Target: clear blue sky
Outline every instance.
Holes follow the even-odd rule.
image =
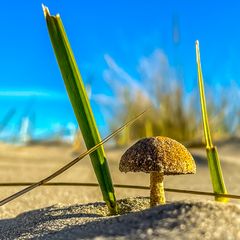
[[[240,3],[236,1],[206,1],[181,1],[139,0],[99,1],[95,0],[81,1],[74,0],[62,1],[54,1],[46,0],[42,3],[48,6],[52,14],[60,13],[63,22],[84,80],[92,82],[92,90],[94,94],[111,94],[109,88],[103,78],[103,73],[107,68],[103,55],[108,54],[124,69],[134,78],[138,78],[138,67],[139,61],[142,57],[151,55],[155,49],[162,49],[168,58],[170,66],[174,67],[176,55],[184,74],[184,83],[187,93],[196,87],[195,47],[194,43],[197,38],[200,42],[202,62],[205,79],[209,86],[221,85],[228,86],[232,80],[240,83],[240,64],[239,59],[240,49],[239,45],[240,41]],[[70,106],[49,39],[46,26],[41,7],[42,1],[27,0],[23,1],[10,0],[1,2],[0,27],[0,70],[0,102],[1,106],[0,121],[9,109],[17,107],[17,114],[11,122],[12,128],[19,123],[23,115],[35,113],[36,126],[39,130],[55,128],[58,124],[65,125],[69,122],[74,122],[74,116]],[[176,52],[172,37],[173,17],[177,17],[180,31],[180,42]],[[93,103],[96,117],[100,126],[103,130],[106,124],[101,115],[101,109]],[[102,131],[104,135],[107,131]]]

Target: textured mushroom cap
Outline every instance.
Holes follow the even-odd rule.
[[[146,138],[142,139],[137,142],[126,151],[121,158],[119,166],[119,170],[122,172],[140,172],[140,171],[148,173],[153,172],[162,172],[166,175],[186,174],[195,173],[196,171],[196,166],[193,158],[189,151],[180,143],[170,138],[158,136],[154,137]]]

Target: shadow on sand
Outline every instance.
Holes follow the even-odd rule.
[[[1,239],[17,239],[24,236],[35,239],[90,239],[99,236],[109,237],[134,236],[138,234],[138,230],[145,231],[149,228],[152,228],[159,225],[160,220],[168,219],[167,226],[165,223],[165,229],[172,229],[181,224],[181,222],[177,221],[177,217],[181,210],[182,204],[165,204],[167,205],[132,213],[119,216],[105,217],[99,214],[90,214],[78,212],[74,214],[73,212],[79,208],[82,209],[82,205],[77,205],[64,208],[59,208],[53,209],[53,207],[27,212],[13,219],[0,220],[0,233]],[[190,204],[186,204],[186,209],[190,209],[192,205]],[[60,225],[62,226],[58,229]]]

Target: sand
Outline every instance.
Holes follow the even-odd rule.
[[[125,215],[112,218],[102,216],[97,209],[102,208],[103,203],[95,204],[102,201],[101,193],[98,188],[84,187],[54,187],[46,186],[38,188],[27,194],[5,205],[0,208],[0,239],[29,239],[33,238],[46,239],[67,239],[81,239],[94,238],[100,236],[108,237],[117,236],[123,239],[116,225],[121,223],[123,229],[125,224],[126,230],[123,235],[128,239],[152,239],[155,233],[163,239],[186,239],[190,239],[192,230],[195,234],[204,234],[205,238],[193,238],[196,239],[240,239],[239,235],[239,206],[230,204],[239,203],[236,199],[229,204],[223,206],[210,201],[214,199],[211,197],[173,193],[166,193],[166,198],[170,204],[153,210],[146,210],[142,213],[131,213],[129,218]],[[72,148],[67,145],[41,145],[16,147],[0,143],[0,182],[37,181],[47,176],[73,159]],[[212,188],[204,149],[191,149],[197,164],[197,174],[180,176],[166,176],[164,181],[165,187],[205,191],[211,191]],[[224,176],[229,193],[234,194],[240,194],[239,184],[240,180],[239,143],[238,139],[219,143],[219,148]],[[110,148],[106,150],[114,183],[123,184],[149,185],[149,175],[142,173],[132,173],[124,174],[119,172],[118,167],[119,160],[125,149],[114,149]],[[97,182],[88,157],[62,175],[58,177],[53,181],[78,182]],[[132,197],[148,197],[150,192],[146,190],[124,189],[116,189],[117,200]],[[214,227],[219,220],[226,233],[225,222],[233,222],[230,238],[220,238],[225,233],[215,227],[206,231],[205,225]],[[24,187],[1,187],[0,199],[5,198]],[[164,228],[166,217],[157,217],[163,209],[174,215],[166,218],[170,221]],[[115,226],[113,235],[105,230],[101,232],[105,224]],[[141,198],[142,208],[136,207],[135,211],[148,207],[145,198]],[[188,208],[183,215],[181,212],[182,220],[172,213]],[[195,222],[189,225],[183,221],[184,217],[194,219],[195,213]],[[201,224],[197,219],[203,219],[204,215],[210,222]],[[151,224],[147,228],[141,229],[141,219],[145,225]],[[220,220],[219,215],[224,215],[223,224]],[[91,235],[91,227],[98,229]],[[216,234],[216,238],[212,235],[208,237],[211,231]],[[185,225],[177,225],[180,220]],[[93,212],[88,213],[90,207]],[[79,235],[80,228],[83,235]],[[148,214],[153,214],[152,219]],[[230,224],[227,230],[231,229]],[[131,232],[132,227],[135,231]]]
[[[123,215],[113,216],[107,216],[107,209],[104,203],[93,203],[82,205],[63,206],[59,205],[24,213],[13,219],[0,220],[0,236],[2,240],[9,239],[61,239],[65,240],[84,239],[169,239],[212,239],[240,239],[240,206],[232,204],[226,204],[207,201],[196,202],[190,201],[185,201],[170,203],[149,209],[149,198],[130,198],[119,201],[119,205],[123,211]]]

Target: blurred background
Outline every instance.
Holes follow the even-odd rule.
[[[162,1],[152,0],[126,1],[73,1],[73,0],[57,2],[46,0],[45,4],[49,7],[52,14],[60,13],[81,72],[102,137],[108,134],[151,104],[152,110],[126,131],[115,139],[115,143],[123,146],[140,137],[155,135],[165,135],[184,142],[202,142],[202,129],[197,86],[197,77],[195,55],[195,40],[199,39],[211,127],[215,139],[237,136],[239,132],[239,82],[240,72],[238,56],[240,51],[239,43],[240,37],[238,6],[237,1],[202,1],[198,3],[187,1]],[[58,140],[72,142],[79,136],[78,128],[52,49],[42,11],[40,1],[17,1],[13,0],[2,3],[2,12],[0,16],[1,37],[0,42],[1,55],[0,106],[0,140],[20,144],[34,141],[53,141]]]

